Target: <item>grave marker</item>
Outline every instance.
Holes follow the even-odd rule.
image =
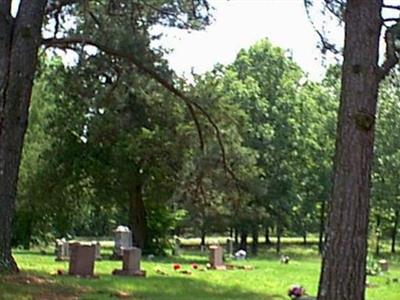
[[[114,230],[114,238],[115,244],[113,252],[113,256],[120,258],[122,257],[122,248],[128,248],[132,247],[132,233],[130,229],[128,227],[124,226],[118,226],[116,230]]]
[[[219,270],[224,270],[227,268],[226,267],[223,261],[223,248],[219,246],[215,245],[209,247],[210,252],[209,261],[210,264],[212,269]]]
[[[118,269],[113,270],[113,275],[126,276],[135,276],[144,277],[146,273],[142,270],[140,268],[141,253],[141,249],[135,247],[131,247],[129,248],[123,248],[122,251],[123,253],[122,258],[123,262],[123,266],[122,270]]]
[[[70,243],[70,254],[69,271],[69,275],[88,277],[94,277],[94,268],[96,252],[96,249],[94,245],[82,245],[79,243]]]

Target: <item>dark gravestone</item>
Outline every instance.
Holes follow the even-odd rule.
[[[94,268],[96,252],[96,248],[95,245],[82,245],[79,243],[70,243],[70,254],[69,271],[69,275],[79,276],[86,277],[94,277]]]

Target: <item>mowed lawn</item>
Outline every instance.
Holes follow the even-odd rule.
[[[286,253],[290,255],[292,259],[288,265],[280,264],[278,256],[271,253],[265,253],[256,258],[245,261],[231,261],[235,264],[254,266],[253,270],[202,271],[193,269],[191,264],[196,262],[202,270],[208,260],[207,255],[193,252],[186,253],[182,256],[177,258],[173,257],[148,261],[144,258],[141,268],[147,271],[147,278],[134,278],[118,277],[110,275],[114,268],[121,268],[121,262],[106,260],[96,262],[95,273],[100,277],[96,279],[76,278],[64,275],[54,275],[59,270],[68,271],[68,262],[55,262],[54,255],[44,255],[34,251],[16,251],[15,256],[22,271],[20,275],[14,276],[0,276],[0,299],[118,299],[163,300],[245,300],[249,299],[260,300],[268,300],[289,299],[286,294],[289,286],[296,283],[301,283],[312,296],[316,293],[320,268],[320,258],[312,249],[287,249]],[[367,278],[371,286],[368,289],[368,300],[400,300],[400,264],[392,258],[389,272],[383,275]],[[190,276],[173,270],[173,263],[181,263],[182,269],[191,271]],[[162,271],[165,275],[158,274],[156,270]]]

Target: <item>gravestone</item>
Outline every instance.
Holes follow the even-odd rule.
[[[132,233],[130,229],[128,227],[124,226],[118,226],[116,230],[114,230],[114,238],[115,244],[113,252],[113,256],[116,257],[121,258],[122,256],[122,248],[131,248],[132,246]]]
[[[69,271],[69,275],[79,276],[86,277],[94,277],[94,266],[95,262],[96,250],[95,245],[82,245],[79,243],[70,243],[70,254]]]
[[[70,255],[69,250],[69,244],[64,237],[63,239],[57,239],[56,242],[56,251],[55,249],[56,255],[56,261],[63,261],[68,260]]]
[[[175,256],[180,256],[181,254],[181,242],[179,238],[175,238],[174,243],[174,247],[172,253]]]
[[[388,272],[389,270],[389,264],[387,260],[383,259],[382,259],[378,261],[378,264],[382,272]]]
[[[132,247],[128,248],[123,248],[122,250],[123,256],[122,254],[123,266],[122,270],[118,269],[113,270],[113,275],[126,276],[137,276],[142,277],[146,275],[145,271],[141,270],[140,267],[141,253],[141,249],[140,249],[136,247]]]
[[[209,247],[210,253],[209,258],[209,262],[211,266],[212,269],[219,270],[224,270],[227,268],[226,267],[223,261],[223,248],[219,246],[215,245]]]
[[[99,241],[92,241],[92,245],[96,246],[95,247],[95,254],[96,260],[100,260],[102,259],[101,252],[101,245]]]
[[[229,256],[233,256],[233,239],[229,238],[226,241],[226,249],[227,253]]]

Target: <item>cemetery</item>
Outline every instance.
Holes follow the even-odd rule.
[[[102,300],[111,299],[154,300],[400,300],[400,0],[0,0],[0,300]]]
[[[125,245],[121,240],[125,238],[115,230],[113,240],[100,240],[102,260],[96,260],[95,245],[92,241],[69,242],[69,259],[55,260],[59,252],[52,249],[26,251],[17,249],[16,257],[23,270],[19,275],[1,278],[0,287],[4,299],[23,299],[22,295],[27,294],[36,295],[37,299],[51,299],[52,295],[58,299],[132,299],[177,300],[200,299],[220,300],[259,299],[266,300],[293,299],[312,300],[317,288],[317,276],[320,266],[320,258],[316,250],[302,246],[299,239],[283,239],[282,251],[283,255],[278,255],[272,247],[255,257],[249,254],[244,258],[229,253],[230,248],[229,243],[223,245],[225,238],[209,239],[206,251],[195,250],[192,241],[181,238],[180,255],[172,255],[173,248],[168,256],[143,256],[140,249],[133,247],[128,238]],[[368,286],[367,291],[368,299],[377,300],[385,299],[396,300],[400,289],[400,263],[398,257],[375,261],[380,267],[379,273],[368,277]],[[304,290],[304,294],[300,297],[289,296]],[[119,258],[115,259],[115,252],[122,253]]]

